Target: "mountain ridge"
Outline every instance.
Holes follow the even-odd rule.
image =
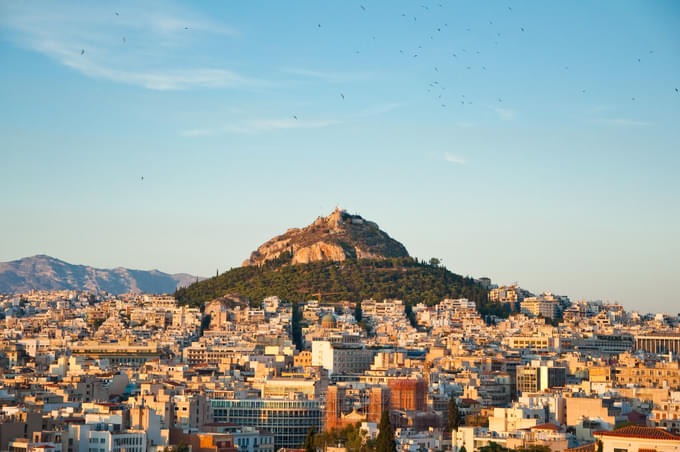
[[[34,290],[85,290],[95,292],[108,292],[114,294],[133,292],[156,293],[171,293],[196,281],[197,277],[186,273],[168,274],[155,269],[151,270],[128,269],[121,266],[110,269],[105,269],[79,264],[72,264],[43,253],[6,262],[0,262],[0,293],[19,293]]]

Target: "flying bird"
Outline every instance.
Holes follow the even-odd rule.
[[[360,5],[361,9],[364,11],[367,9],[362,5]]]
[[[126,38],[124,37],[122,37],[122,42],[125,43],[126,43]]]
[[[676,93],[677,92],[680,92],[678,88],[675,88]]]
[[[522,27],[520,27],[521,31],[523,32],[526,30]]]
[[[298,119],[296,115],[293,115],[293,117],[296,121]]]
[[[342,98],[344,101],[345,97],[343,93],[340,93],[341,98]]]
[[[321,24],[316,25],[319,27],[317,28],[321,28]]]
[[[186,26],[185,25],[184,30],[188,30],[189,28],[190,27]]]
[[[80,54],[83,55],[84,55],[85,51],[86,50],[82,49]]]
[[[144,176],[141,176],[141,181],[145,180],[144,179]]]
[[[115,15],[118,16],[119,16],[119,12],[115,12]]]

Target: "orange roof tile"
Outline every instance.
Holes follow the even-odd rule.
[[[680,441],[680,436],[674,434],[660,428],[636,426],[627,426],[611,431],[597,431],[593,433],[595,436],[612,437],[619,437],[640,438],[656,440],[669,440]]]

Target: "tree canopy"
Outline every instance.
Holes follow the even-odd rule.
[[[266,296],[275,295],[286,301],[306,301],[320,293],[324,301],[334,301],[347,300],[356,302],[371,298],[378,300],[393,298],[403,300],[406,304],[413,305],[422,302],[428,305],[435,305],[445,298],[466,298],[475,302],[480,314],[506,317],[509,313],[503,305],[488,302],[488,291],[473,279],[453,273],[441,265],[436,266],[408,257],[376,260],[364,259],[350,259],[340,262],[321,261],[304,264],[291,265],[286,259],[269,261],[261,266],[250,266],[235,268],[209,279],[192,284],[175,292],[175,297],[181,305],[200,306],[205,302],[229,293],[237,293],[258,304]]]
[[[447,418],[447,430],[451,431],[458,428],[462,423],[461,416],[457,405],[455,396],[451,395],[448,403]]]
[[[375,452],[396,452],[396,443],[392,426],[389,417],[389,410],[384,410],[382,413],[379,428],[379,432],[376,441],[376,445]]]

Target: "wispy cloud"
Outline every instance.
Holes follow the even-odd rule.
[[[254,119],[235,122],[221,126],[212,128],[207,128],[189,129],[180,131],[180,135],[186,137],[194,137],[219,135],[227,133],[255,133],[278,130],[297,129],[307,129],[327,127],[341,123],[337,120],[327,120],[305,121],[293,119],[278,119]]]
[[[642,121],[624,118],[602,118],[604,119],[599,119],[594,122],[608,125],[619,126],[629,126],[633,127],[646,126],[650,126],[655,124],[652,122]]]
[[[88,77],[144,87],[155,90],[179,90],[200,87],[204,88],[264,85],[264,81],[243,75],[226,68],[205,67],[183,56],[179,51],[196,44],[195,34],[204,33],[223,35],[236,35],[236,31],[228,26],[216,23],[208,19],[197,17],[186,11],[178,11],[167,4],[140,10],[134,3],[119,6],[120,12],[99,3],[50,3],[17,2],[4,4],[0,24],[8,30],[8,36],[21,46],[39,52]],[[181,68],[174,62],[183,59]]]
[[[450,163],[459,164],[464,164],[465,160],[447,152],[447,153],[444,154],[444,160]]]
[[[80,50],[66,49],[48,41],[44,41],[36,44],[36,49],[41,51],[57,59],[64,65],[76,70],[89,77],[133,85],[155,90],[179,90],[200,87],[206,88],[263,85],[265,82],[245,77],[229,70],[200,68],[192,69],[171,69],[159,71],[131,70],[118,69],[105,64],[100,63],[98,58],[91,58],[85,55],[80,55]],[[88,52],[96,52],[95,49]]]
[[[501,120],[505,121],[509,121],[514,120],[516,116],[516,112],[514,110],[497,107],[490,107],[498,116]]]
[[[334,83],[360,81],[367,80],[373,77],[372,73],[364,72],[333,72],[313,70],[302,68],[282,68],[281,71],[288,74],[300,76],[308,78],[312,78]]]
[[[175,17],[161,13],[149,15],[146,18],[147,24],[159,32],[164,33],[182,33],[187,30],[203,32],[214,34],[229,35],[234,36],[240,34],[233,28],[223,24],[216,23],[204,18],[197,20]]]
[[[367,108],[352,115],[354,117],[359,117],[374,116],[384,114],[399,108],[403,106],[403,103],[387,103],[385,104],[371,106]]]

